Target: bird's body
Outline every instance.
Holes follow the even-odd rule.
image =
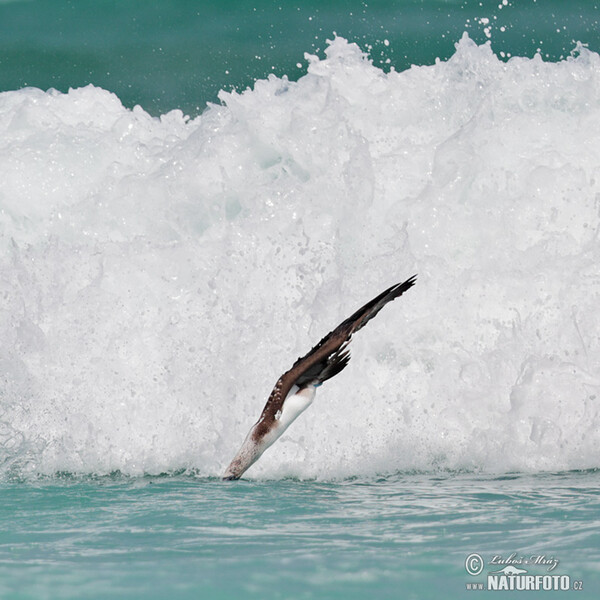
[[[347,348],[353,334],[360,329],[371,319],[389,302],[400,296],[414,284],[416,275],[400,284],[394,285],[366,304],[326,336],[303,357],[299,358],[290,369],[279,378],[269,398],[257,423],[252,427],[240,449],[222,477],[229,480],[238,479],[284,432],[295,419],[312,403],[318,386],[344,369],[351,357]]]

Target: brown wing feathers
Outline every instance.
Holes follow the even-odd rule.
[[[265,426],[272,421],[275,415],[281,408],[286,397],[293,385],[301,387],[311,384],[319,384],[339,373],[349,362],[350,354],[347,348],[353,334],[362,328],[370,320],[389,302],[400,296],[414,285],[416,279],[416,275],[403,282],[392,286],[373,299],[358,310],[327,335],[303,357],[299,358],[290,369],[277,382],[264,408],[258,423],[264,422]]]

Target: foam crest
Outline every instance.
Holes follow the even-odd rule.
[[[545,64],[539,56],[499,61],[488,45],[477,46],[465,34],[451,60],[387,74],[374,66],[356,45],[336,37],[323,58],[307,55],[308,72],[297,83],[271,76],[242,93],[220,93],[221,102],[191,121],[178,110],[154,119],[138,107],[126,110],[115,95],[92,86],[63,93],[26,89],[0,94],[0,339],[0,469],[2,474],[105,473],[117,470],[134,475],[190,468],[204,475],[219,475],[256,419],[277,377],[343,318],[387,286],[419,272],[418,284],[355,337],[350,367],[320,389],[314,404],[248,474],[252,476],[334,478],[411,469],[554,470],[597,467],[600,462],[600,375],[599,263],[600,153],[595,133],[600,127],[600,56],[580,46],[566,61]]]

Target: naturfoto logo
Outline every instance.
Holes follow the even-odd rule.
[[[465,585],[467,590],[510,591],[556,591],[583,590],[583,582],[578,580],[572,581],[569,575],[552,573],[561,562],[553,556],[539,555],[520,555],[514,552],[508,556],[494,555],[486,562],[480,553],[470,553],[465,560],[465,569],[469,575],[476,577],[483,573],[486,563],[489,569],[485,581],[469,582]],[[534,569],[543,569],[543,573],[530,573]]]

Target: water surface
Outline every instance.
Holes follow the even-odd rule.
[[[2,484],[0,565],[2,597],[21,598],[61,597],[184,598],[362,598],[373,594],[379,598],[406,598],[463,597],[466,583],[484,579],[469,576],[464,568],[467,555],[476,551],[487,561],[494,555],[544,555],[561,561],[554,571],[584,582],[586,599],[600,591],[600,480],[597,471],[529,475],[515,474],[496,477],[472,474],[403,474],[372,480],[355,480],[332,483],[290,480],[226,483],[186,476],[132,479],[115,476],[88,480],[58,479],[26,485],[20,483]],[[530,567],[529,572],[543,574],[546,569]]]

